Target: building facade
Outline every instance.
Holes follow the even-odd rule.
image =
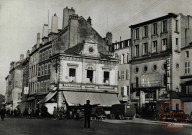
[[[179,66],[181,61],[181,48],[185,42],[190,42],[189,33],[190,33],[187,29],[189,26],[190,21],[190,16],[185,16],[181,14],[177,14],[169,13],[169,14],[158,18],[137,24],[130,26],[131,30],[131,34],[132,44],[131,49],[132,53],[131,68],[132,97],[133,101],[137,107],[139,112],[143,112],[143,114],[150,114],[155,112],[158,104],[166,101],[171,99],[171,109],[175,110],[176,106],[175,102],[181,102],[176,97],[172,96],[174,93],[181,92],[180,81],[180,73],[181,71]],[[181,106],[176,105],[178,109],[182,109]],[[184,40],[188,39],[188,41]]]
[[[130,102],[130,67],[129,62],[131,58],[130,44],[131,40],[129,39],[118,42],[115,43],[114,42],[110,48],[110,49],[114,54],[115,58],[119,59],[118,70],[118,96],[119,100],[123,103],[124,102]]]

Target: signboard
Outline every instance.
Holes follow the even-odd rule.
[[[149,87],[160,86],[162,81],[161,79],[162,79],[161,75],[157,73],[152,73],[154,74],[146,74],[141,76],[141,86],[144,87]]]

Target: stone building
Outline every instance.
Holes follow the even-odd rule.
[[[112,44],[112,46],[110,46],[110,51],[114,53],[115,58],[119,59],[118,70],[118,97],[121,102],[126,102],[130,101],[130,66],[129,62],[131,58],[130,43],[131,40],[129,39],[121,41]]]
[[[23,76],[23,72],[21,64],[22,63],[24,59],[24,55],[22,53],[20,56],[20,61],[15,62],[11,62],[10,65],[10,69],[9,74],[6,78],[8,86],[7,86],[6,103],[7,105],[11,105],[9,106],[11,110],[17,109],[16,108],[19,104],[21,102],[22,96],[22,86]]]
[[[27,111],[29,104],[30,101],[32,101],[28,99],[29,89],[29,62],[30,56],[29,58],[30,54],[30,51],[28,50],[26,54],[26,57],[21,64],[21,65],[23,72],[22,87],[22,102],[20,104],[21,113],[23,114],[26,110]]]
[[[173,110],[178,109],[182,109],[180,103],[177,104],[176,102],[180,102],[177,96],[174,96],[176,93],[181,91],[180,82],[180,78],[181,70],[184,68],[179,65],[182,61],[181,56],[181,48],[187,45],[191,42],[191,35],[190,37],[191,29],[191,16],[185,16],[181,14],[177,14],[169,13],[170,14],[157,18],[144,22],[130,26],[131,30],[131,38],[132,42],[131,49],[131,60],[131,72],[132,94],[132,100],[138,108],[141,113],[150,114],[154,112],[157,104],[171,99],[171,106]]]
[[[73,8],[69,9],[66,7],[63,11],[63,29],[58,31],[57,36],[50,42],[52,46],[52,55],[49,60],[51,60],[50,71],[50,82],[51,88],[49,92],[45,98],[38,102],[38,104],[44,104],[49,103],[53,105],[56,103],[57,107],[59,108],[64,105],[68,105],[72,106],[85,103],[86,99],[90,99],[92,104],[99,104],[105,106],[109,106],[115,103],[119,103],[117,96],[117,76],[116,76],[118,60],[111,58],[106,41],[94,30],[92,26],[90,17],[86,20],[82,17],[78,16]],[[65,19],[69,19],[66,21]]]

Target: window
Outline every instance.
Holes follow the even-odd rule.
[[[189,74],[190,72],[190,62],[185,62],[185,74]]]
[[[139,39],[139,28],[136,28],[135,31],[135,39]]]
[[[129,53],[127,53],[127,65],[129,62]]]
[[[75,82],[76,71],[77,70],[73,68],[69,68],[69,72],[70,82]]]
[[[89,83],[92,83],[93,81],[93,70],[87,70],[87,78]]]
[[[124,96],[124,87],[121,87],[121,96]]]
[[[121,71],[121,78],[123,81],[124,77],[124,71]]]
[[[157,23],[154,23],[153,26],[153,34],[156,35],[157,33]]]
[[[139,78],[138,77],[134,78],[137,80],[135,80],[136,82],[136,87],[139,87]]]
[[[139,68],[137,66],[135,69],[135,73],[138,73],[139,72]]]
[[[52,54],[52,51],[53,50],[49,49],[49,58]]]
[[[122,54],[121,57],[121,64],[124,64],[124,54]]]
[[[43,51],[42,56],[42,61],[46,60],[45,59],[45,53]]]
[[[42,60],[42,54],[41,52],[39,58],[40,56],[40,63]]]
[[[178,20],[175,20],[175,32],[178,32]]]
[[[180,39],[176,38],[176,48],[174,49],[178,50],[178,40]]]
[[[163,20],[165,21],[162,21],[161,27],[162,29],[162,33],[168,32],[167,31],[167,20]]]
[[[104,81],[102,81],[106,84],[109,84],[109,71],[104,71]]]
[[[144,26],[143,33],[143,37],[147,37],[148,35],[148,26]]]
[[[127,86],[127,94],[125,94],[129,96],[129,92],[130,94],[129,90],[129,86]]]
[[[126,80],[129,80],[129,71],[130,70],[126,69]]]
[[[139,45],[135,45],[135,56],[138,57],[139,55]]]
[[[143,55],[147,54],[148,52],[148,45],[149,44],[145,43],[143,45]]]
[[[42,65],[41,68],[41,74],[43,77],[44,73],[44,65]]]
[[[49,74],[48,73],[48,65],[46,63],[45,68],[45,75]]]
[[[157,51],[157,41],[153,41],[152,44],[152,53],[156,53]]]
[[[162,51],[163,51],[167,49],[167,39],[162,39]]]
[[[43,82],[42,80],[40,84],[41,90],[42,93],[43,91]]]
[[[45,57],[45,59],[48,59],[49,57],[49,52],[50,51],[46,50]]]
[[[37,92],[40,92],[40,83],[37,83]]]
[[[186,85],[186,94],[192,94],[192,85],[188,85],[187,87]]]
[[[185,54],[185,58],[189,58],[189,51],[186,51]]]
[[[154,64],[152,68],[153,71],[156,71],[157,69],[157,65]]]
[[[48,65],[48,76],[50,73],[50,62]]]
[[[146,72],[147,72],[148,69],[147,66],[144,66],[144,67],[143,71]]]

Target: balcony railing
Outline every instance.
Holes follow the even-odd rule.
[[[133,88],[147,88],[158,87],[162,87],[163,85],[163,83],[161,82],[146,82],[144,83],[133,83]]]

